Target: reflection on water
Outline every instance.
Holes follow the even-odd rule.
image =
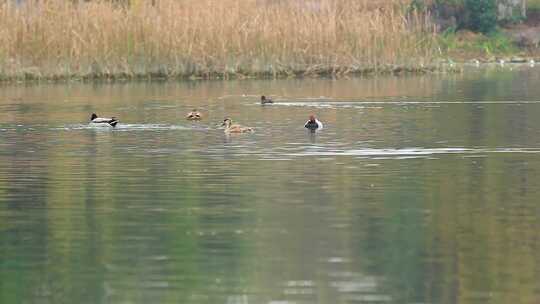
[[[140,131],[175,130],[185,130],[208,129],[207,127],[202,127],[194,125],[192,126],[172,125],[160,124],[128,124],[122,123],[114,127],[107,124],[103,124],[99,125],[95,124],[76,124],[66,125],[59,127],[53,128],[53,130],[62,130],[66,131],[75,130],[93,130],[97,132],[102,131],[113,131],[117,132],[126,131]]]
[[[304,80],[156,83],[5,86],[0,91],[0,303],[384,303],[540,303],[540,257],[538,253],[540,226],[540,124],[540,69],[514,71],[482,72],[460,75],[331,80]],[[227,137],[218,126],[225,116],[255,129],[254,133]],[[121,119],[117,128],[93,128],[86,123],[90,112]],[[325,130],[312,134],[302,127],[311,113],[324,122]],[[188,122],[183,117],[196,106],[204,115],[202,122]],[[261,94],[271,95],[277,103],[262,108],[257,101]]]

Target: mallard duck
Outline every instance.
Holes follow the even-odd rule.
[[[200,120],[202,117],[201,113],[196,110],[198,109],[193,109],[192,112],[188,113],[186,117],[187,120]]]
[[[318,129],[322,129],[323,128],[323,124],[318,120],[316,118],[314,115],[310,115],[309,120],[305,123],[304,127],[312,131],[314,131]]]
[[[261,105],[270,104],[274,103],[272,99],[270,98],[266,98],[266,96],[262,95],[260,99],[261,101]]]
[[[115,127],[119,121],[114,117],[110,118],[98,117],[97,114],[93,113],[92,113],[90,122],[91,124],[100,125],[109,125],[113,127]]]
[[[242,133],[253,132],[253,129],[249,127],[245,127],[237,124],[232,124],[232,120],[229,118],[225,118],[222,124],[223,127],[225,127],[224,132],[227,133]]]

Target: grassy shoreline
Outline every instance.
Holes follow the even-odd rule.
[[[441,64],[441,58],[448,58],[459,46],[458,39],[438,34],[429,16],[407,10],[407,1],[380,0],[375,6],[371,0],[274,1],[268,0],[166,0],[154,1],[133,0],[128,8],[109,1],[84,2],[57,0],[39,0],[20,5],[8,0],[0,0],[0,81],[82,80],[199,79],[262,78],[295,77],[417,73],[456,70],[452,65]]]
[[[171,74],[159,72],[152,72],[137,74],[119,73],[109,74],[111,73],[94,74],[90,73],[86,74],[65,74],[43,75],[40,71],[32,72],[23,71],[20,73],[9,75],[0,75],[0,82],[25,81],[89,81],[100,80],[107,81],[148,80],[217,80],[221,79],[225,80],[232,79],[274,79],[291,78],[314,77],[333,77],[337,78],[347,76],[393,75],[416,74],[423,74],[435,72],[458,71],[459,67],[447,64],[432,65],[419,67],[413,66],[394,66],[371,68],[339,67],[315,70],[311,69],[307,70],[302,69],[254,73],[247,72],[245,73],[216,72],[201,74]]]
[[[76,4],[70,1],[56,0],[40,1],[26,5],[16,5],[11,1],[0,1],[0,80],[76,79],[204,78],[282,77],[290,76],[333,75],[413,71],[420,72],[435,69],[431,64],[436,48],[434,27],[426,16],[414,13],[406,15],[403,4],[383,0],[374,7],[369,0],[322,0],[309,5],[293,1],[229,0],[187,0],[183,1],[161,0],[152,5],[150,1],[133,1],[130,7],[116,5],[110,1],[95,1]]]

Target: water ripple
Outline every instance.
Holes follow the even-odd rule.
[[[328,150],[310,149],[306,151],[295,153],[288,153],[287,156],[360,156],[371,157],[375,156],[404,157],[427,156],[438,154],[461,154],[466,155],[473,154],[502,153],[540,153],[540,148],[496,148],[492,149],[484,148],[463,148],[459,147],[439,148],[419,148],[390,148],[378,149],[374,148],[364,149],[336,150]]]
[[[338,100],[334,99],[330,100],[321,100],[319,99],[306,101],[305,99],[295,101],[277,101],[272,106],[304,107],[327,108],[354,108],[359,109],[372,108],[380,109],[384,106],[419,106],[432,107],[440,105],[478,104],[503,105],[537,104],[539,105],[540,101],[506,101],[502,100],[498,101],[497,100],[487,101],[425,101],[397,100],[390,101],[348,100]]]
[[[51,129],[54,130],[98,130],[131,131],[147,130],[148,131],[174,130],[191,130],[196,129],[205,130],[209,128],[202,126],[196,126],[188,127],[180,125],[156,124],[119,124],[114,128],[107,125],[78,124],[72,124],[59,127]]]

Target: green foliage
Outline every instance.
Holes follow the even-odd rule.
[[[414,10],[419,11],[423,11],[426,9],[426,5],[424,1],[425,0],[412,0],[409,6],[409,12]]]
[[[455,17],[458,21],[462,19],[464,15],[464,0],[434,0],[432,7],[437,13],[439,15],[444,18]]]
[[[456,49],[460,47],[460,45],[456,35],[456,29],[452,27],[446,30],[438,37],[438,41],[441,48],[443,50],[447,51]]]
[[[477,54],[478,56],[487,57],[513,54],[518,51],[517,47],[513,44],[510,38],[503,33],[498,31],[494,31],[486,35],[482,34],[467,34],[467,31],[457,32],[455,28],[449,28],[439,36],[438,41],[442,51],[446,53],[464,52],[470,54]]]
[[[517,50],[511,39],[503,33],[496,31],[489,33],[486,39],[481,42],[481,45],[486,54],[507,54],[517,52]]]
[[[495,0],[465,0],[465,10],[469,16],[467,24],[467,28],[477,32],[486,33],[492,32],[496,29],[497,23],[497,8]]]
[[[435,11],[437,16],[444,19],[455,18],[457,24],[460,29],[466,29],[486,34],[495,30],[497,25],[497,7],[496,0],[433,0],[431,7],[432,10]]]
[[[527,3],[527,10],[540,10],[540,0],[528,0]]]

